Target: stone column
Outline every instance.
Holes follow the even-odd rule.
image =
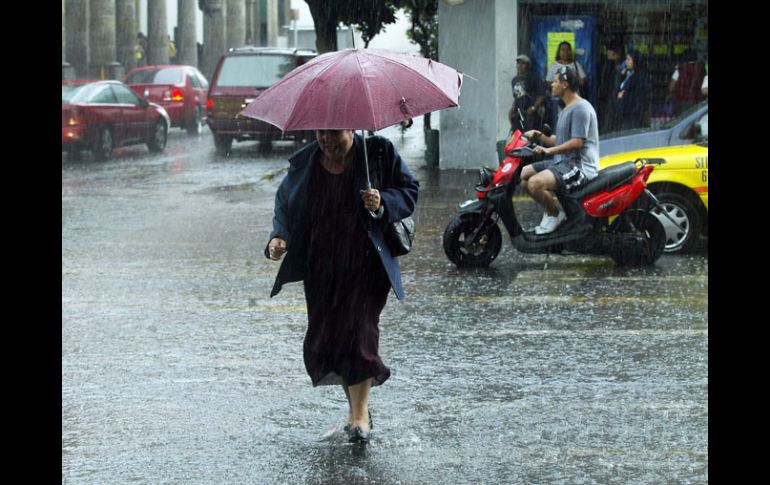
[[[246,41],[246,45],[257,45],[254,36],[253,14],[254,6],[254,0],[245,0],[245,26],[246,30],[245,35]]]
[[[261,0],[252,0],[253,5],[252,12],[253,37],[255,46],[261,46],[265,44],[262,41],[262,33],[261,20],[262,16],[261,9]]]
[[[67,51],[66,44],[67,46],[66,35],[66,13],[65,0],[62,0],[62,70],[62,80],[70,80],[76,78],[75,71],[73,66],[67,62]]]
[[[66,34],[66,58],[73,68],[75,77],[84,79],[88,77],[88,65],[89,53],[88,40],[89,36],[88,15],[89,10],[88,5],[88,0],[66,0],[65,12]]]
[[[283,20],[282,24],[278,26],[279,32],[285,26],[291,27],[291,15],[292,17],[291,8],[291,0],[283,0],[282,4],[283,8],[283,15],[280,16]]]
[[[279,33],[278,18],[278,0],[267,0],[267,17],[266,21],[267,39],[267,46],[277,46],[277,37]]]
[[[477,79],[464,78],[459,103],[461,107],[442,110],[440,116],[439,168],[477,168],[481,160],[490,160],[492,164],[497,160],[496,141],[504,138],[509,130],[507,112],[511,104],[510,81],[516,74],[515,59],[518,54],[517,28],[518,24],[517,7],[511,7],[509,0],[475,0],[456,5],[439,2],[438,18],[441,31],[439,38],[439,60]],[[467,32],[476,33],[470,37]]]
[[[66,61],[66,26],[65,21],[66,17],[65,0],[62,0],[62,45],[61,56],[62,63],[63,65]]]
[[[245,0],[227,0],[226,7],[226,48],[237,48],[245,45],[246,28],[245,9]]]
[[[197,0],[178,0],[178,17],[177,24],[178,26],[176,44],[177,52],[177,64],[189,65],[197,67],[198,63],[196,26]]]
[[[116,0],[116,15],[117,19],[116,24],[117,61],[123,65],[126,71],[135,68],[137,63],[134,54],[133,49],[136,42],[138,19],[134,0]]]
[[[123,75],[123,68],[116,61],[116,57],[115,0],[90,0],[89,33],[89,43],[91,50],[89,64],[89,77],[93,79],[121,79]]]
[[[169,64],[168,47],[168,35],[166,5],[166,0],[148,0],[148,44],[147,65]]]
[[[203,7],[204,15],[204,58],[202,64],[202,72],[207,79],[211,80],[214,70],[219,59],[225,51],[225,23],[224,0],[206,0]]]

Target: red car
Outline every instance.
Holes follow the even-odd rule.
[[[129,87],[118,81],[107,80],[103,81],[62,81],[62,148],[76,159],[81,149],[91,150],[97,159],[106,159],[111,157],[114,148],[136,144],[146,144],[151,152],[162,152],[166,146],[168,128],[170,124],[169,116],[162,107],[139,98]]]
[[[201,72],[193,66],[183,65],[156,65],[136,68],[128,72],[124,81],[135,93],[144,99],[164,107],[171,119],[171,126],[186,129],[189,134],[199,134],[202,128],[206,110],[208,82]]]
[[[267,152],[272,149],[272,140],[285,139],[292,139],[301,146],[315,139],[315,132],[308,130],[284,132],[267,122],[241,116],[240,112],[263,91],[281,79],[290,71],[315,57],[315,51],[287,48],[265,47],[243,47],[230,50],[221,57],[215,69],[209,91],[207,124],[214,137],[216,153],[225,156],[230,152],[233,141],[259,140],[259,151]]]

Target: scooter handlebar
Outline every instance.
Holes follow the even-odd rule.
[[[508,152],[507,152],[510,156],[518,158],[536,158],[537,154],[534,149],[529,146],[522,146],[524,147],[519,147]]]

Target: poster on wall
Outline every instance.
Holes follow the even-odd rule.
[[[596,94],[597,34],[595,27],[595,18],[591,16],[533,16],[531,23],[532,38],[531,43],[532,62],[534,71],[544,79],[551,63],[555,62],[559,44],[565,41],[570,43],[575,59],[583,68],[588,77],[587,83],[581,91],[581,95],[595,105]]]

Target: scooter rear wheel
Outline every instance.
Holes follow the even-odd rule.
[[[666,241],[666,233],[659,219],[647,211],[639,210],[627,210],[621,214],[613,224],[611,230],[620,236],[610,250],[610,255],[615,262],[622,266],[642,266],[654,264],[664,252]]]
[[[481,216],[477,214],[462,214],[451,221],[443,234],[443,246],[448,259],[459,267],[487,267],[496,258],[500,251],[502,243],[502,237],[501,232],[497,224],[493,224],[484,232],[478,234],[473,242],[468,240],[474,232],[482,223]]]

